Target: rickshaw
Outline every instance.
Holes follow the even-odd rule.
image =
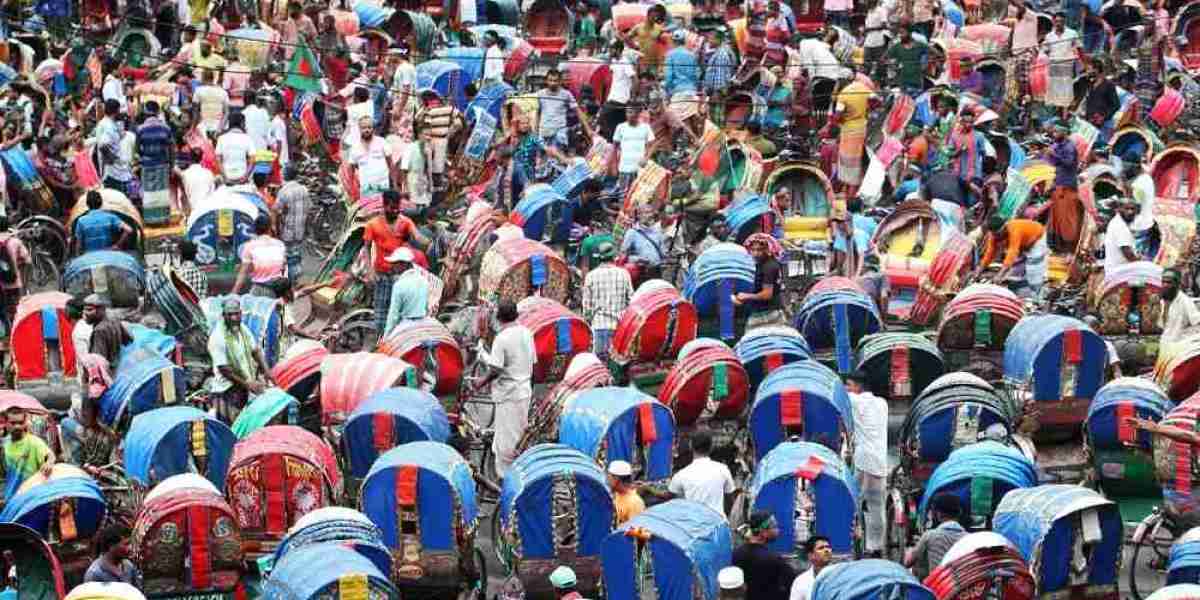
[[[558,442],[590,456],[601,466],[615,460],[623,460],[632,464],[637,481],[664,482],[672,476],[676,437],[676,424],[672,410],[650,396],[630,388],[599,387],[581,391],[569,398],[561,411],[558,428]]]
[[[480,265],[479,284],[479,298],[497,305],[503,301],[518,302],[527,297],[539,294],[562,304],[568,302],[571,275],[566,263],[561,256],[548,247],[536,241],[520,238],[495,242],[484,255]]]
[[[62,600],[67,593],[62,564],[48,543],[36,531],[25,526],[14,523],[0,523],[0,552],[7,556],[11,555],[14,560],[8,567],[15,573],[19,586],[19,599],[24,600]]]
[[[1163,143],[1150,128],[1134,125],[1117,130],[1110,141],[1110,155],[1127,159],[1133,157],[1137,157],[1142,160],[1155,156],[1164,149]],[[1120,184],[1119,174],[1114,171],[1112,174],[1116,180],[1114,183]],[[1095,195],[1100,199],[1104,196]]]
[[[101,209],[113,214],[119,218],[133,232],[126,246],[117,250],[139,253],[144,252],[144,230],[141,214],[125,194],[111,188],[100,188],[100,192],[102,204]],[[79,198],[71,209],[66,221],[65,230],[73,240],[76,236],[74,227],[77,219],[90,210],[87,205],[86,193]]]
[[[560,0],[533,0],[524,8],[523,15],[524,30],[528,33],[530,44],[545,57],[551,57],[563,54],[570,43],[574,24],[574,16],[566,5]]]
[[[769,374],[757,390],[748,420],[754,460],[760,461],[775,447],[791,439],[821,444],[849,461],[853,427],[853,420],[849,397],[841,380],[833,371],[815,361],[805,360],[778,367]]]
[[[436,319],[427,318],[419,320],[401,321],[379,341],[378,353],[399,358],[419,369],[419,380],[423,389],[428,389],[438,396],[453,394],[459,390],[462,379],[465,361],[464,354],[457,341],[446,327]]]
[[[462,86],[480,81],[484,70],[484,58],[486,50],[482,47],[466,46],[439,48],[435,53],[435,61],[450,62],[458,66],[462,71],[457,77]],[[465,110],[464,107],[457,107],[461,110]],[[417,86],[419,90],[422,86]]]
[[[872,298],[856,290],[841,290],[821,291],[809,291],[794,317],[794,326],[804,337],[817,360],[835,366],[838,373],[847,373],[854,367],[853,352],[863,338],[883,329],[883,321]]]
[[[468,72],[457,63],[448,60],[434,59],[416,65],[416,91],[421,92],[427,90],[432,90],[441,98],[462,112],[466,107],[465,86],[471,82]]]
[[[881,270],[887,278],[892,291],[888,305],[889,316],[901,319],[907,318],[909,310],[915,301],[921,278],[927,274],[931,264],[939,253],[944,239],[947,235],[948,225],[940,219],[929,203],[921,200],[910,200],[902,203],[879,224],[871,239],[871,245],[879,249]]]
[[[928,270],[919,277],[915,297],[908,312],[908,321],[917,326],[925,326],[938,317],[943,306],[955,297],[971,263],[975,247],[966,236],[954,231],[948,239],[944,240],[939,251],[930,264]]]
[[[110,299],[113,307],[129,309],[139,308],[145,287],[145,273],[141,261],[127,253],[115,251],[92,251],[74,259],[65,266],[63,274],[63,290],[74,297],[83,297],[95,292]]]
[[[947,370],[966,370],[992,382],[1000,380],[1003,373],[1003,351],[1010,332],[1025,315],[1024,303],[1012,292],[1006,288],[991,284],[976,283],[966,287],[949,301],[943,310],[937,333],[937,345],[945,359]]]
[[[923,584],[931,590],[939,600],[967,600],[976,596],[976,590],[983,590],[983,597],[1003,598],[1007,600],[1033,600],[1035,582],[1027,564],[1010,541],[1000,535],[990,532],[975,532],[960,538],[946,553],[941,562],[925,579]]]
[[[691,428],[702,422],[706,423],[722,420],[736,420],[744,414],[749,400],[749,379],[739,357],[725,343],[708,338],[697,338],[683,346],[679,353],[679,358],[668,374],[659,391],[658,399],[664,405],[670,408],[675,417],[677,425],[683,428]]]
[[[252,433],[264,427],[275,425],[300,425],[300,402],[294,397],[277,387],[272,387],[251,399],[249,403],[242,409],[231,428],[236,438],[240,441]]]
[[[365,554],[345,546],[339,542],[325,542],[304,546],[288,553],[275,563],[263,585],[262,596],[265,600],[315,600],[349,594],[381,600],[399,600],[400,594],[390,580],[390,574]]]
[[[561,565],[569,566],[577,575],[579,593],[594,594],[601,579],[601,545],[613,527],[615,512],[605,473],[593,458],[565,445],[555,444],[539,444],[522,453],[513,463],[503,480],[498,510],[500,531],[493,538],[497,553],[506,574],[516,576],[521,582],[528,598],[553,598],[547,575]]]
[[[1107,348],[1103,339],[1080,320],[1069,317],[1054,315],[1034,315],[1025,317],[1014,326],[1006,340],[1004,357],[1005,379],[1015,399],[1021,403],[1035,401],[1041,411],[1039,437],[1049,437],[1074,432],[1086,419],[1087,409],[1096,393],[1104,382],[1107,363]]]
[[[533,383],[545,383],[560,379],[572,357],[582,352],[590,351],[592,344],[592,332],[587,322],[561,304],[551,299],[534,297],[523,300],[518,304],[518,323],[527,328],[533,335],[536,353],[532,377]]]
[[[595,355],[589,352],[578,354],[572,359],[562,380],[545,394],[536,398],[529,411],[530,422],[516,448],[518,455],[534,445],[546,440],[557,440],[559,436],[559,422],[564,406],[577,394],[588,389],[608,387],[613,386],[615,382],[607,366]],[[471,408],[465,410],[472,411],[478,425],[490,426],[494,418],[494,410]],[[491,461],[486,459],[491,451],[489,445],[483,450],[485,454],[483,463],[486,467]]]
[[[1037,583],[1037,598],[1048,599],[1064,595],[1101,600],[1117,600],[1119,596],[1117,581],[1120,568],[1124,526],[1116,505],[1092,489],[1073,485],[1050,484],[1010,491],[999,503],[993,521],[995,531],[1013,542],[1029,565]]]
[[[733,348],[734,352],[745,370],[749,379],[751,394],[755,393],[762,382],[768,374],[784,365],[813,358],[804,338],[795,329],[785,326],[758,327],[746,332]]]
[[[1170,547],[1167,566],[1167,585],[1200,583],[1200,528],[1194,528],[1189,530],[1177,539]]]
[[[347,488],[352,493],[358,492],[354,483],[362,480],[380,456],[395,447],[413,442],[427,441],[445,444],[450,438],[450,425],[447,415],[437,398],[426,392],[409,388],[390,388],[373,394],[360,403],[345,423],[339,443],[344,469],[351,481]]]
[[[612,336],[610,355],[611,361],[623,369],[626,377],[642,389],[656,385],[664,380],[653,376],[673,365],[682,348],[697,337],[698,318],[695,306],[683,298],[679,291],[670,285],[658,288],[639,288],[633,295],[628,305],[621,314]]]
[[[145,596],[135,587],[129,584],[119,582],[115,583],[105,582],[87,582],[74,587],[64,600],[146,600]]]
[[[575,58],[562,63],[559,68],[564,74],[563,83],[579,101],[583,101],[584,97],[583,90],[589,87],[592,100],[599,104],[607,100],[612,81],[612,73],[608,63],[591,58]]]
[[[768,199],[758,194],[750,194],[737,199],[728,207],[723,210],[724,217],[732,236],[731,240],[741,244],[751,235],[755,233],[764,233],[774,236],[780,225],[778,218],[771,206]]]
[[[1161,240],[1154,262],[1164,266],[1175,265],[1192,243],[1195,233],[1194,209],[1200,194],[1200,152],[1186,146],[1171,146],[1156,155],[1149,170],[1156,184],[1156,199],[1154,207],[1155,221]]]
[[[11,523],[29,528],[48,544],[57,558],[67,581],[79,581],[91,562],[93,539],[104,523],[107,505],[99,487],[91,477],[76,469],[73,475],[54,478],[21,490],[7,499],[0,514],[0,523]]]
[[[153,596],[184,596],[197,593],[231,594],[241,581],[243,553],[241,532],[232,509],[221,494],[207,480],[191,474],[181,474],[166,479],[147,494],[135,521],[130,542],[134,560],[143,573],[145,592]]]
[[[748,514],[753,510],[766,510],[774,514],[779,525],[779,536],[767,544],[769,548],[795,561],[804,554],[804,546],[812,535],[822,535],[829,539],[835,561],[852,560],[857,553],[856,540],[861,537],[859,490],[853,471],[836,453],[820,444],[796,441],[781,443],[763,457],[750,481]]]
[[[476,95],[470,102],[464,112],[468,125],[475,126],[477,112],[487,113],[499,123],[501,118],[501,111],[504,104],[516,91],[512,86],[503,82],[493,82],[479,90]]]
[[[206,320],[200,305],[200,298],[188,282],[184,281],[178,271],[166,264],[145,271],[146,294],[153,306],[165,320],[165,332],[180,339],[188,352],[194,355],[202,353],[202,357],[192,356],[188,358],[206,362],[207,354],[207,335]]]
[[[1175,42],[1175,49],[1188,73],[1194,74],[1200,71],[1200,18],[1200,5],[1193,2],[1185,5],[1173,20],[1171,27],[1172,38]]]
[[[562,243],[567,241],[573,221],[572,217],[574,205],[566,196],[548,184],[533,184],[526,188],[509,218],[510,222],[522,228],[527,239],[539,241]]]
[[[323,341],[335,352],[353,352],[368,349],[378,338],[373,311],[370,307],[370,288],[357,278],[347,275],[354,271],[355,262],[361,254],[365,226],[356,223],[349,226],[339,239],[318,270],[312,281],[323,284],[315,291],[294,301],[296,329],[302,336]]]
[[[373,393],[393,387],[417,387],[416,371],[412,366],[400,359],[381,354],[364,352],[347,354],[328,354],[321,360],[319,392],[323,427],[340,426],[359,404]]]
[[[676,499],[651,507],[623,524],[604,539],[601,553],[604,575],[604,585],[610,600],[632,600],[653,596],[662,600],[716,600],[718,592],[717,573],[732,562],[732,532],[724,517],[708,506],[690,500]]]
[[[360,504],[362,510],[382,531],[384,541],[392,556],[392,578],[404,593],[435,593],[442,597],[452,597],[466,590],[477,590],[482,598],[487,586],[487,569],[483,554],[475,545],[479,519],[479,508],[471,466],[451,447],[435,441],[414,441],[391,449],[376,460],[363,482]]]
[[[197,245],[195,264],[208,274],[210,293],[232,289],[240,261],[240,252],[242,245],[254,237],[254,223],[261,213],[260,206],[266,206],[256,194],[222,188],[194,204],[186,222],[186,238]]]
[[[12,410],[18,410],[26,415],[26,422],[29,432],[43,440],[55,454],[59,455],[61,448],[61,442],[59,430],[60,424],[55,415],[34,397],[24,393],[12,390],[0,390],[0,415],[6,414]]]
[[[254,558],[271,553],[288,528],[306,513],[321,507],[336,504],[342,493],[342,479],[333,450],[319,437],[299,427],[275,424],[258,430],[235,444],[224,488],[244,537],[243,547],[248,557]]]
[[[1140,378],[1122,377],[1106,384],[1096,393],[1088,410],[1087,420],[1084,425],[1085,445],[1091,468],[1090,480],[1110,499],[1149,498],[1160,498],[1160,486],[1154,477],[1153,446],[1150,432],[1132,430],[1123,422],[1129,417],[1137,417],[1158,422],[1170,411],[1172,404],[1164,393],[1156,384]]]
[[[183,473],[199,473],[219,488],[223,488],[235,439],[231,431],[220,421],[189,405],[154,409],[139,415],[133,419],[123,442],[123,465],[129,478],[143,493],[169,477]]]
[[[472,266],[481,258],[480,247],[496,228],[490,205],[478,202],[471,205],[460,229],[450,246],[447,257],[442,266],[440,277],[444,281],[443,297],[449,299],[461,298],[472,302],[477,291],[474,284],[476,277],[468,274]]]
[[[698,335],[714,335],[727,342],[736,339],[737,326],[732,296],[736,293],[753,291],[756,269],[754,261],[745,248],[734,243],[720,243],[704,251],[691,265],[686,273],[682,290],[683,297],[696,307],[700,323]],[[717,331],[712,331],[715,324]]]
[[[75,348],[71,338],[74,324],[66,312],[66,303],[72,296],[59,292],[43,292],[23,297],[17,305],[10,340],[10,348],[14,387],[34,397],[44,404],[53,407],[66,407],[73,386],[77,385]]]
[[[1035,463],[1015,448],[993,441],[982,441],[954,450],[945,461],[936,467],[922,491],[918,511],[912,520],[917,526],[918,533],[933,526],[929,510],[932,499],[939,494],[948,493],[959,497],[965,509],[961,518],[970,531],[990,530],[997,505],[1006,493],[1014,489],[1035,487],[1039,481]]]
[[[209,296],[202,301],[201,307],[206,317],[209,333],[221,323],[223,306],[225,300],[234,299],[239,301],[242,311],[241,322],[250,332],[262,353],[268,367],[274,367],[282,353],[283,339],[287,334],[283,325],[284,306],[282,300],[245,294],[236,296]]]
[[[391,574],[391,562],[390,551],[384,543],[383,536],[378,526],[362,513],[350,508],[339,506],[329,506],[314,510],[306,514],[295,523],[277,546],[272,560],[273,564],[278,562],[289,553],[303,547],[330,542],[335,542],[350,548],[372,560],[382,572]]]
[[[156,356],[139,356],[137,360],[120,361],[112,383],[100,397],[98,418],[101,423],[118,430],[124,430],[128,424],[128,420],[150,410],[186,401],[188,377],[182,368],[166,359]]]
[[[909,401],[918,396],[931,383],[945,372],[942,355],[932,341],[920,334],[894,332],[873,334],[865,337],[859,343],[857,369],[866,372],[868,387],[873,393],[890,401]]]
[[[312,340],[298,339],[285,351],[283,356],[272,369],[272,377],[278,387],[300,402],[299,423],[311,431],[319,431],[320,407],[318,392],[321,379],[321,364],[329,352],[324,345]]]
[[[912,575],[909,570],[894,562],[878,559],[867,559],[830,565],[822,572],[829,571],[814,582],[810,600],[840,600],[846,598],[853,598],[861,600],[885,600],[899,598],[906,600],[935,600],[935,595]]]

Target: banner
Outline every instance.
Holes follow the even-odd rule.
[[[1079,118],[1075,118],[1071,128],[1071,135],[1072,139],[1075,143],[1078,155],[1078,159],[1082,161],[1091,150],[1099,134],[1099,130],[1090,123],[1083,119]]]
[[[464,149],[464,157],[478,162],[483,162],[489,149],[496,130],[497,124],[495,117],[485,111],[481,111],[477,114],[475,125]]]
[[[1007,172],[1007,186],[1001,199],[998,214],[1002,216],[1006,221],[1013,218],[1027,200],[1032,190],[1031,182],[1019,171],[1011,168]]]

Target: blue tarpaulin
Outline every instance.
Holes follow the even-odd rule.
[[[1038,483],[1036,465],[1017,449],[991,440],[963,447],[951,453],[948,459],[936,468],[930,477],[923,491],[919,507],[919,519],[923,519],[932,497],[942,493],[957,495],[969,516],[990,518],[996,506],[1006,493],[1012,489],[1032,487]],[[986,505],[987,514],[978,514],[974,507]]]
[[[641,480],[665,480],[672,475],[675,428],[674,416],[669,408],[650,396],[632,388],[616,387],[601,387],[577,392],[563,408],[559,420],[559,441],[591,457],[599,457],[603,447],[608,461],[622,460],[635,464],[643,463],[636,457],[645,456],[645,462]],[[642,423],[644,406],[648,406],[654,425]],[[656,438],[648,444],[643,435],[652,426]]]
[[[426,441],[406,443],[387,452],[375,462],[363,483],[361,501],[364,513],[380,528],[385,544],[392,549],[398,549],[400,538],[397,501],[397,480],[402,469],[407,467],[418,468],[416,490],[422,547],[433,550],[452,550],[456,548],[455,502],[461,505],[464,526],[469,527],[477,519],[479,511],[475,493],[475,485],[470,466],[454,449],[442,443]]]
[[[104,519],[106,511],[106,503],[97,484],[89,477],[79,476],[53,479],[34,486],[8,499],[0,515],[0,521],[20,524],[37,532],[45,539],[49,537],[51,519],[57,520],[59,501],[68,498],[73,500],[74,520],[80,538],[88,538],[96,533]]]
[[[802,425],[802,440],[822,444],[836,452],[841,452],[844,434],[853,434],[853,421],[848,394],[842,381],[832,370],[811,359],[785,365],[771,372],[759,387],[750,411],[749,426],[756,458],[761,459],[770,451],[788,438],[781,413],[787,404],[789,408],[798,402]]]
[[[751,503],[755,510],[767,510],[776,516],[780,535],[768,545],[771,550],[789,555],[808,538],[797,540],[795,528],[796,492],[799,471],[811,464],[820,463],[820,470],[812,470],[818,474],[810,484],[816,506],[817,521],[813,525],[810,534],[821,535],[829,538],[833,553],[848,554],[853,551],[854,528],[857,511],[859,492],[854,474],[836,453],[821,445],[807,442],[786,442],[771,450],[758,464],[750,484]]]
[[[350,462],[351,477],[364,478],[380,454],[390,448],[377,449],[375,441],[381,437],[390,441],[391,447],[418,441],[446,442],[450,435],[450,427],[447,415],[437,398],[428,392],[411,388],[390,388],[373,394],[361,402],[346,421],[342,436],[343,454]],[[376,428],[384,424],[377,419],[390,415],[386,422],[392,427],[388,432],[379,432]]]
[[[111,426],[117,423],[127,415],[135,416],[163,405],[165,399],[180,403],[186,400],[188,378],[185,370],[164,358],[156,356],[146,356],[137,361],[122,361],[112,383],[100,398],[100,420],[105,424]]]
[[[878,559],[868,559],[835,564],[827,567],[814,582],[810,600],[936,600],[933,592],[926,588],[906,569],[895,562]]]
[[[553,524],[551,518],[551,501],[555,478],[562,476],[574,478],[578,504],[576,517],[579,525],[578,557],[598,556],[605,537],[611,530],[615,511],[605,474],[592,458],[562,444],[540,444],[526,451],[513,463],[503,480],[499,509],[502,527],[507,529],[515,518],[521,544],[521,556],[527,559],[555,559]]]
[[[651,507],[622,525],[605,539],[602,557],[605,584],[609,600],[634,600],[638,598],[637,589],[638,570],[636,564],[637,540],[626,534],[632,529],[640,529],[652,535],[646,547],[650,552],[658,600],[693,600],[693,589],[697,586],[706,600],[715,600],[718,592],[717,573],[732,562],[732,535],[725,518],[708,506],[688,500],[677,499]]]
[[[1055,315],[1034,315],[1022,318],[1011,330],[1005,342],[1004,355],[1004,372],[1006,379],[1017,384],[1030,384],[1036,401],[1058,401],[1063,395],[1061,378],[1064,360],[1064,342],[1068,332],[1079,331],[1082,356],[1078,360],[1073,399],[1092,399],[1104,381],[1104,371],[1107,365],[1107,348],[1103,339],[1081,321],[1075,318]]]
[[[306,546],[288,554],[274,566],[263,587],[263,600],[314,600],[327,597],[338,598],[342,581],[360,583],[366,577],[368,590],[361,590],[371,598],[384,598],[391,600],[399,598],[398,592],[389,579],[390,574],[382,572],[371,560],[353,549],[336,542],[329,542]]]
[[[148,488],[172,475],[195,471],[193,454],[197,444],[193,437],[193,423],[199,421],[204,423],[205,436],[203,440],[207,468],[201,474],[222,491],[225,486],[225,478],[231,458],[235,438],[231,430],[222,423],[193,407],[178,406],[151,410],[135,417],[124,440],[124,464],[128,477]]]

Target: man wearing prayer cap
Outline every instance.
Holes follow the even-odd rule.
[[[576,590],[577,580],[575,573],[570,567],[564,565],[558,567],[550,574],[549,579],[555,593],[556,600],[583,600],[582,595]]]
[[[745,600],[745,595],[744,574],[741,569],[735,566],[730,566],[722,569],[718,572],[719,595],[719,600]]]

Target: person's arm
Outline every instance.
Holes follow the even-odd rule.
[[[1164,436],[1171,440],[1193,446],[1200,447],[1200,434],[1173,426],[1167,425],[1136,417],[1130,417],[1125,420],[1126,425],[1137,429]]]
[[[234,285],[231,294],[240,294],[247,279],[250,271],[253,265],[253,261],[243,258],[240,263]]]
[[[43,441],[43,447],[45,450],[45,455],[39,471],[45,476],[49,477],[57,461],[54,453]]]
[[[274,381],[272,377],[270,369],[267,364],[261,348],[256,345],[253,349],[253,355],[265,383],[261,384],[264,388],[270,385],[274,385]]]
[[[906,551],[903,560],[903,566],[911,569],[916,563],[919,558],[924,556],[926,552],[926,547],[928,532],[926,534],[922,535],[916,546]]]
[[[119,223],[118,226],[119,235],[115,245],[113,246],[112,250],[119,250],[126,247],[127,242],[133,233],[131,228],[127,225],[123,223]]]

